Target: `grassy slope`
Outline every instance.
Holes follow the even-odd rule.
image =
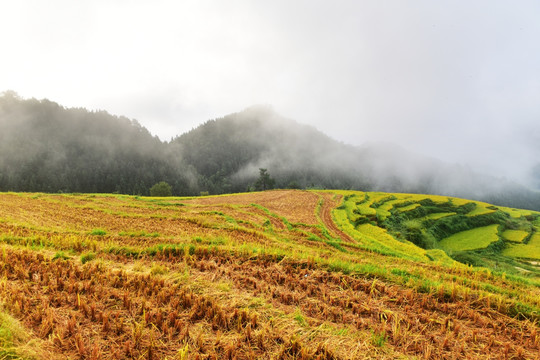
[[[498,241],[499,240],[498,231],[500,225],[496,224],[474,228],[470,230],[462,231],[452,235],[439,241],[439,245],[444,249],[450,252],[453,251],[461,251],[485,249],[490,245]]]
[[[274,191],[218,197],[182,198],[145,198],[105,195],[0,194],[0,237],[2,252],[0,293],[7,311],[31,331],[30,340],[6,337],[1,346],[10,354],[22,354],[28,341],[43,341],[33,349],[44,358],[53,358],[55,353],[77,358],[125,357],[184,358],[225,358],[233,353],[239,358],[375,358],[477,356],[520,356],[531,359],[539,349],[538,324],[540,300],[538,269],[529,263],[537,248],[537,213],[495,208],[485,204],[434,196],[336,191],[319,192]],[[516,229],[532,234],[519,245],[502,236],[486,249],[483,243],[477,250],[451,253],[454,257],[484,263],[492,268],[474,268],[455,261],[438,246],[454,236],[463,236],[483,228],[498,229],[497,236]],[[329,224],[324,211],[334,207],[333,218],[341,232]],[[528,259],[514,260],[521,256],[514,246],[521,246]],[[413,242],[432,245],[430,250],[417,247]],[[110,345],[111,338],[119,344],[117,353]]]
[[[346,201],[336,213],[336,220],[343,226],[358,232],[360,238],[373,232],[372,227],[386,230],[395,239],[405,242],[409,241],[425,249],[443,249],[456,259],[470,264],[486,266],[494,270],[502,270],[516,275],[524,266],[527,271],[539,274],[538,267],[530,265],[540,258],[540,246],[538,246],[536,234],[540,228],[538,221],[540,214],[532,211],[496,207],[485,203],[454,198],[413,194],[357,193],[346,195]],[[413,252],[403,251],[402,256],[410,256]],[[387,251],[382,244],[379,250]],[[395,252],[400,247],[393,247]]]

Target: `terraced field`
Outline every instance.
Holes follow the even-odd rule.
[[[111,195],[0,194],[0,297],[3,307],[0,318],[0,359],[281,359],[444,358],[535,359],[540,351],[540,283],[535,257],[538,253],[538,213],[523,214],[463,200],[432,196],[334,191],[282,191],[193,198],[151,198]],[[454,235],[463,239],[471,231],[491,234],[489,243],[472,238],[468,243],[479,244],[460,251],[442,250]],[[470,267],[451,258],[481,262],[488,267]]]
[[[448,251],[464,251],[469,250],[484,249],[496,242],[499,241],[498,231],[500,225],[496,224],[492,224],[484,227],[477,227],[472,229],[459,232],[441,240],[439,244],[442,248]]]
[[[469,264],[485,266],[493,270],[500,270],[516,274],[516,269],[525,267],[527,272],[539,273],[537,262],[540,256],[540,247],[537,240],[540,228],[539,222],[540,214],[532,211],[498,207],[485,203],[453,198],[412,194],[362,193],[345,193],[346,201],[337,211],[338,221],[342,226],[358,233],[358,238],[369,237],[374,232],[365,224],[384,230],[394,239],[412,243],[423,249],[442,249],[453,258]],[[372,246],[381,251],[410,257],[414,252],[401,246],[388,246],[389,241],[363,241],[366,246]]]

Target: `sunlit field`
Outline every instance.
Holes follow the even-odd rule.
[[[538,264],[540,249],[538,213],[505,209],[461,199],[424,195],[326,191],[278,190],[254,193],[186,198],[155,198],[118,195],[9,193],[0,193],[0,293],[2,304],[0,336],[0,359],[356,359],[439,358],[535,359],[540,351],[540,272]]]
[[[439,243],[444,249],[452,251],[474,250],[479,249],[485,249],[491,244],[499,240],[498,231],[499,225],[495,224],[482,227],[478,227],[473,229],[460,232],[441,240]]]

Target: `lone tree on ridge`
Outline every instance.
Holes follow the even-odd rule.
[[[264,191],[269,189],[273,189],[275,185],[275,179],[271,178],[267,171],[267,169],[261,168],[259,168],[260,175],[258,179],[255,183],[255,189],[259,191]]]

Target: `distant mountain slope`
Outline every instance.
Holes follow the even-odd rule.
[[[481,200],[501,205],[540,210],[540,194],[508,181],[476,173],[467,167],[447,164],[431,158],[414,154],[391,144],[372,144],[361,147],[355,147],[335,141],[311,126],[303,125],[280,116],[267,107],[258,106],[215,120],[209,121],[195,129],[176,138],[171,144],[177,153],[204,178],[211,179],[208,183],[215,187],[207,189],[214,193],[234,191],[243,191],[256,180],[259,168],[266,168],[277,181],[278,187],[287,187],[292,181],[303,187],[309,187],[437,194]]]
[[[373,144],[362,147],[354,147],[334,140],[314,128],[282,117],[268,107],[258,106],[205,123],[165,144],[135,121],[111,115],[104,111],[90,112],[85,109],[68,109],[48,100],[23,99],[9,92],[0,97],[0,191],[87,192],[114,192],[146,195],[152,185],[160,181],[171,183],[174,195],[195,195],[203,191],[215,194],[245,191],[252,188],[259,175],[259,168],[266,168],[278,187],[347,189],[436,194],[481,200],[500,205],[540,210],[540,194],[503,180],[474,173],[471,169],[456,165],[448,165],[437,160],[413,154],[389,144]]]
[[[47,100],[22,100],[14,94],[8,93],[0,98],[0,190],[58,192],[95,192],[146,193],[151,186],[164,178],[175,186],[175,190],[180,193],[186,188],[186,184],[172,158],[167,158],[165,145],[139,124],[124,117],[113,116],[105,112],[90,112],[84,109],[66,109],[55,103]]]
[[[201,176],[216,178],[218,188],[223,183],[223,190],[243,191],[256,180],[260,167],[267,168],[272,176],[277,180],[279,187],[285,187],[294,181],[303,187],[350,188],[360,188],[366,186],[362,170],[354,167],[345,168],[342,164],[352,163],[356,150],[351,146],[339,143],[313,128],[281,117],[266,107],[252,107],[242,112],[230,115],[220,119],[209,121],[195,129],[176,138],[171,144],[182,157],[184,161],[194,167]]]

